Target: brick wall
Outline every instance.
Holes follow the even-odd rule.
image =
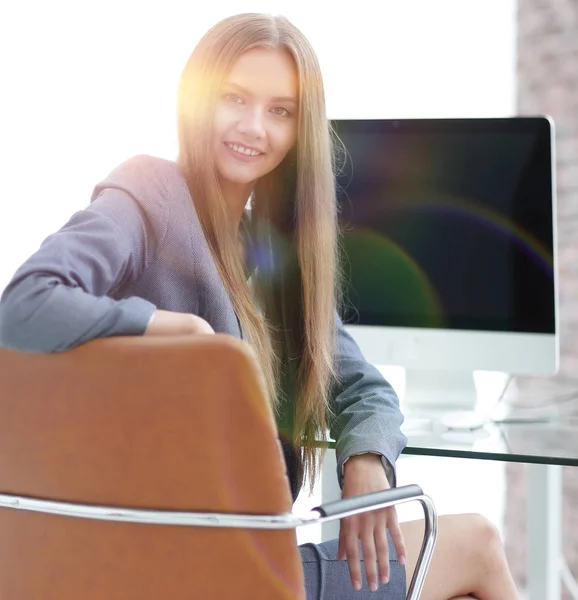
[[[550,114],[556,125],[558,213],[558,235],[560,290],[561,351],[561,372],[552,382],[552,390],[557,389],[559,382],[568,377],[578,378],[578,0],[518,0],[517,81],[517,112],[521,115]],[[521,590],[525,582],[526,561],[525,550],[525,467],[511,464],[507,468],[506,546],[509,560]],[[564,468],[564,551],[574,577],[578,579],[578,468]]]

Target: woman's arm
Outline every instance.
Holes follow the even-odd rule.
[[[365,453],[375,453],[383,457],[390,485],[395,487],[395,464],[401,452],[407,443],[407,439],[400,429],[403,419],[396,393],[378,370],[366,361],[354,340],[346,331],[340,318],[336,317],[337,340],[336,359],[340,381],[333,394],[332,409],[335,416],[330,431],[332,438],[336,440],[337,470],[339,484],[343,486],[344,464],[352,456]]]
[[[344,498],[372,492],[395,486],[395,462],[408,441],[400,428],[403,421],[398,399],[393,389],[376,368],[367,363],[357,345],[345,330],[342,321],[337,316],[337,367],[341,380],[335,392],[333,407],[335,417],[331,431],[332,437],[336,440],[337,474]],[[386,529],[390,532],[400,563],[405,564],[406,549],[394,507],[342,519],[340,525],[338,560],[347,558],[350,575],[354,588],[360,589],[362,584],[359,549],[361,543],[368,584],[372,589],[377,589],[377,570],[383,583],[388,580],[389,574],[389,555]],[[373,453],[381,455],[381,461],[375,456],[367,455],[355,456],[364,453]]]
[[[151,226],[143,210],[128,193],[117,189],[106,189],[85,209],[76,213],[63,228],[47,238],[40,247],[17,271],[5,290],[0,303],[0,345],[21,350],[42,352],[63,351],[95,338],[117,335],[137,335],[145,333],[156,307],[146,300],[138,297],[115,300],[107,296],[115,287],[136,280],[154,257],[155,249],[147,234]]]

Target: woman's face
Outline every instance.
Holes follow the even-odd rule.
[[[246,52],[236,61],[220,91],[215,113],[212,135],[212,147],[219,176],[227,184],[248,186],[277,167],[295,144],[297,132],[298,100],[298,75],[293,59],[286,51],[258,48]]]

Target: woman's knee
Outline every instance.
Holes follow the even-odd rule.
[[[500,534],[496,526],[488,519],[480,514],[472,513],[462,515],[466,523],[466,527],[472,535],[485,545],[490,544],[501,544],[501,539]]]
[[[496,526],[484,516],[472,513],[472,514],[455,515],[455,521],[451,534],[454,534],[459,550],[472,561],[472,565],[476,570],[487,571],[492,570],[496,562],[503,560],[503,548],[500,534]]]

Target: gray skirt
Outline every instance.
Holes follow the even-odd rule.
[[[363,559],[361,558],[362,581],[363,585],[360,591],[354,590],[349,574],[347,561],[337,561],[338,539],[331,540],[318,544],[309,543],[299,546],[303,566],[307,600],[406,600],[406,580],[405,567],[398,562],[395,548],[388,532],[388,538],[390,569],[390,575],[389,582],[384,585],[380,584],[376,592],[370,591],[367,584]]]

